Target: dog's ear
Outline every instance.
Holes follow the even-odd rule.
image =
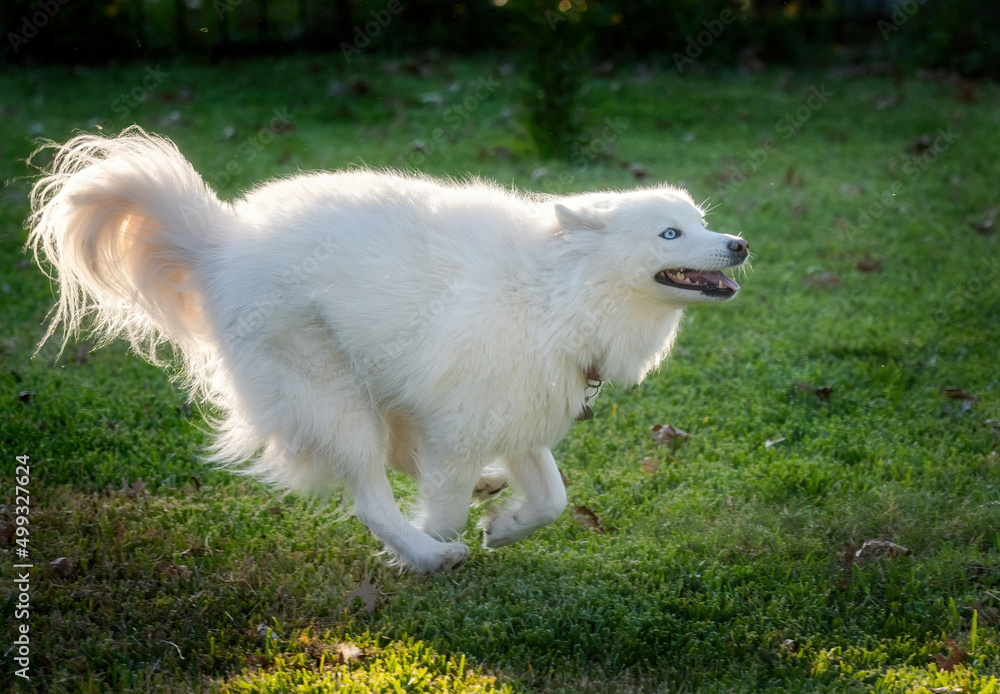
[[[604,228],[604,222],[600,217],[597,210],[583,206],[572,209],[562,204],[557,203],[554,208],[556,216],[562,228],[567,229],[592,229],[596,230]]]

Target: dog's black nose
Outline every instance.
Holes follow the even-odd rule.
[[[734,238],[728,245],[729,249],[741,260],[746,258],[748,255],[748,248],[749,244],[745,239],[739,238]]]

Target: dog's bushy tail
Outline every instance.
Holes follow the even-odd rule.
[[[128,339],[136,351],[157,364],[157,346],[167,340],[180,349],[189,369],[209,337],[196,270],[198,261],[207,259],[218,240],[215,228],[222,217],[231,213],[170,141],[147,133],[135,125],[114,138],[82,133],[61,146],[51,143],[44,146],[57,148],[50,170],[35,185],[31,193],[32,214],[27,223],[31,231],[26,245],[43,268],[49,265],[60,290],[54,316],[40,344],[44,344],[62,326],[65,330],[62,348],[87,317],[93,317],[95,334],[105,342],[119,336]]]

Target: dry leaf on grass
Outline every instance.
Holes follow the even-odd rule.
[[[148,492],[145,491],[145,484],[140,476],[133,484],[129,485],[126,478],[122,478],[122,488],[118,490],[113,490],[112,493],[117,496],[126,496],[130,498],[134,501],[138,501],[139,497],[148,497]]]
[[[650,427],[651,437],[657,441],[661,445],[674,445],[676,441],[687,441],[691,436],[686,432],[671,425],[662,425],[658,424]]]
[[[828,402],[834,389],[830,386],[815,386],[802,382],[796,382],[794,385],[798,390],[809,391],[813,392],[821,401]]]
[[[359,584],[358,588],[348,593],[346,599],[349,605],[356,598],[362,600],[365,606],[365,611],[369,616],[374,614],[378,599],[378,593],[372,584],[366,579]]]
[[[854,562],[860,565],[872,561],[876,560],[884,556],[892,557],[899,556],[908,556],[912,554],[910,549],[889,541],[875,540],[868,540],[863,544],[861,548],[856,550],[854,554]]]
[[[178,565],[171,562],[162,561],[156,563],[154,567],[155,572],[162,575],[167,578],[179,578],[184,579],[189,577],[191,572],[189,568],[185,565]]]
[[[271,515],[279,515],[277,516],[283,515],[283,512],[281,506],[273,506],[268,509],[268,513]]]
[[[856,266],[859,271],[866,273],[881,272],[883,268],[882,260],[880,258],[872,259],[870,253],[866,252],[863,258],[858,259],[856,262]]]
[[[838,275],[828,272],[823,272],[811,271],[806,274],[805,283],[807,287],[821,289],[835,289],[841,287],[841,279]]]
[[[932,654],[937,663],[937,669],[941,672],[952,672],[956,666],[962,663],[966,658],[967,654],[960,649],[951,640],[946,638],[946,642],[952,652],[950,656],[946,656],[941,654]]]
[[[641,461],[641,465],[644,472],[648,474],[653,474],[659,469],[660,463],[659,459],[656,457],[646,457]]]
[[[792,654],[798,653],[801,647],[799,643],[792,639],[787,639],[781,645],[782,649]]]
[[[946,387],[944,390],[945,395],[950,399],[962,400],[966,400],[974,402],[978,402],[979,398],[970,394],[960,387]]]
[[[926,134],[920,136],[910,143],[910,147],[911,151],[916,154],[919,154],[924,152],[933,146],[933,140],[930,135]]]
[[[50,567],[57,573],[64,578],[69,576],[73,573],[74,569],[72,561],[69,558],[61,557],[49,563]]]
[[[779,438],[772,440],[769,439],[765,441],[765,450],[769,450],[775,445],[786,440],[785,437],[779,437]]]
[[[586,506],[574,505],[574,516],[579,524],[584,527],[592,528],[602,535],[615,531],[617,529],[611,526],[605,527],[600,517]]]
[[[632,174],[637,180],[646,180],[650,175],[648,169],[641,163],[637,162],[625,165],[626,170]]]
[[[345,642],[336,644],[333,650],[337,657],[340,664],[345,664],[349,662],[363,660],[366,656],[365,652],[359,647],[354,644]]]

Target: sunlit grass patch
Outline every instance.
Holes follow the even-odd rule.
[[[294,692],[361,694],[372,692],[406,692],[416,694],[508,693],[515,691],[508,686],[466,664],[464,656],[446,656],[438,653],[424,643],[410,639],[385,643],[369,634],[333,638],[329,632],[319,639],[304,633],[289,644],[290,648],[284,651],[268,646],[263,653],[253,656],[253,672],[228,680],[218,691],[228,694],[290,694]]]

